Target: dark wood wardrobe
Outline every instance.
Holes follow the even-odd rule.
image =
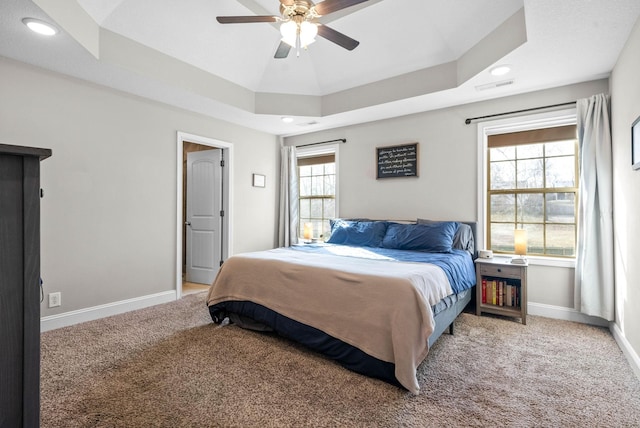
[[[0,144],[0,427],[39,427],[40,403],[40,267],[40,161],[51,156],[51,150],[47,149]]]

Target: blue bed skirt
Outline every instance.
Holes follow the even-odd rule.
[[[243,328],[266,332],[274,332],[281,336],[299,343],[336,361],[344,367],[355,372],[384,381],[397,386],[402,387],[395,376],[395,364],[383,361],[369,355],[357,348],[331,336],[320,330],[294,320],[256,303],[245,301],[227,301],[210,306],[209,311],[214,322],[219,324],[226,318]],[[447,297],[448,301],[434,308],[436,326],[434,332],[429,339],[429,347],[448,327],[452,333],[452,324],[457,316],[471,300],[472,290],[466,290],[458,295]]]

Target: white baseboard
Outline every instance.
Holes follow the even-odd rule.
[[[177,290],[173,290],[125,300],[92,307],[44,317],[41,318],[41,330],[42,332],[72,325],[123,313],[159,304],[171,302],[177,299]]]
[[[631,366],[637,378],[640,379],[640,358],[627,340],[617,324],[610,322],[610,329],[618,345],[627,359]]]
[[[529,302],[527,308],[527,313],[531,315],[576,322],[593,325],[604,327],[609,327],[609,322],[603,319],[586,315],[572,308],[562,307],[538,303],[533,303]]]

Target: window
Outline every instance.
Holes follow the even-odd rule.
[[[578,197],[578,147],[575,124],[494,134],[487,137],[487,177],[486,194],[487,246],[497,253],[514,253],[514,229],[526,229],[528,238],[527,254],[556,257],[575,257],[576,245],[576,213]]]
[[[327,238],[330,234],[330,225],[329,220],[336,217],[336,185],[337,181],[336,154],[334,148],[329,151],[325,148],[323,152],[298,150],[299,200],[299,237],[304,238],[313,238],[318,239]],[[305,236],[305,224],[307,229],[311,228],[311,236]]]

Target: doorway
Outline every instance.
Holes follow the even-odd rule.
[[[190,143],[184,143],[184,155],[186,162],[183,173],[183,184],[187,184],[183,190],[185,221],[183,240],[186,262],[183,269],[184,281],[192,283],[211,285],[222,263],[221,252],[222,243],[221,228],[224,209],[222,202],[222,171],[224,167],[224,159],[222,155],[222,149]]]
[[[176,300],[191,291],[191,288],[183,290],[183,282],[187,264],[186,238],[187,230],[187,193],[186,189],[187,175],[187,153],[202,151],[218,151],[224,161],[224,166],[221,172],[221,197],[222,209],[220,225],[220,237],[221,245],[219,249],[220,258],[214,262],[218,265],[232,254],[230,206],[232,206],[232,182],[233,146],[229,143],[200,136],[178,132],[177,139],[177,205],[176,240],[177,244],[176,253]],[[198,254],[191,254],[198,259]],[[209,257],[201,253],[200,256]],[[193,250],[194,246],[189,247]]]

